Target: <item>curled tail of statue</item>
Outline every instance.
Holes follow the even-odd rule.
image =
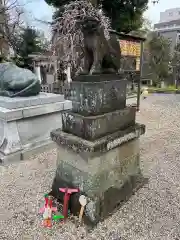
[[[40,83],[38,79],[35,79],[32,83],[25,88],[20,91],[15,93],[10,96],[11,97],[23,97],[27,96],[38,95],[40,91]]]
[[[39,94],[41,89],[40,83],[36,75],[29,70],[27,69],[20,68],[15,65],[11,63],[1,63],[0,66],[0,95],[3,96],[12,97],[10,98],[17,97],[23,97],[34,96]]]

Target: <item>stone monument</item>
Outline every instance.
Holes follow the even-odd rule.
[[[82,30],[84,35],[84,47],[87,53],[85,57],[85,65],[81,74],[74,78],[71,84],[72,100],[72,111],[65,111],[62,115],[62,119],[63,125],[62,129],[56,129],[51,132],[51,136],[57,147],[57,171],[53,182],[51,194],[63,202],[63,195],[58,189],[64,187],[79,188],[81,192],[71,195],[69,207],[72,214],[78,214],[80,210],[79,197],[82,194],[86,196],[88,201],[85,209],[84,220],[88,223],[94,224],[103,219],[111,213],[138,188],[140,187],[144,179],[141,175],[139,153],[139,136],[145,133],[145,126],[135,122],[136,109],[132,107],[126,107],[126,96],[127,80],[123,74],[118,73],[118,68],[120,68],[120,48],[115,34],[110,38],[109,42],[105,39],[104,34],[99,23],[91,18],[84,18],[84,22]],[[116,44],[113,42],[116,38]],[[108,60],[105,56],[109,56]]]
[[[64,96],[48,93],[40,93],[40,83],[35,74],[28,70],[19,68],[11,63],[0,64],[0,135],[0,162],[4,164],[13,161],[26,159],[34,153],[41,152],[50,147],[55,147],[50,137],[50,132],[54,129],[55,125],[58,128],[62,126],[62,116],[61,118],[62,111],[71,109],[71,102],[67,100],[64,100]]]

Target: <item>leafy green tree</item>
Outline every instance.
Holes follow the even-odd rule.
[[[150,70],[152,74],[153,85],[160,86],[161,82],[165,80],[169,75],[169,73],[171,58],[170,44],[169,41],[162,36],[160,36],[156,33],[152,33],[149,40],[147,41],[146,45],[148,52],[148,62]]]
[[[175,81],[176,85],[180,85],[180,43],[178,43],[175,47],[173,54],[172,60],[171,64],[172,64],[173,73],[174,83]]]
[[[19,50],[18,52],[21,57],[28,57],[28,55],[33,53],[34,52],[40,52],[42,51],[41,40],[39,37],[39,35],[38,31],[29,27],[28,27],[24,29],[23,30],[20,36],[21,40],[20,43]]]
[[[112,26],[113,29],[119,32],[123,32],[128,33],[141,27],[143,23],[143,19],[142,16],[144,12],[147,8],[148,0],[130,0],[126,1],[122,0],[91,0],[91,2],[95,5],[102,6],[102,8],[106,14],[111,20]],[[47,4],[51,5],[59,9],[55,12],[55,17],[60,16],[62,11],[63,11],[63,4],[67,4],[71,1],[75,1],[73,0],[45,0]]]
[[[138,29],[142,26],[143,20],[142,16],[144,12],[147,8],[148,0],[138,0],[140,1],[134,0],[125,1],[123,0],[102,0],[102,7],[105,12],[108,15],[111,20],[112,24],[112,28],[119,32],[123,32],[128,33],[133,30],[137,30]]]
[[[47,50],[48,43],[44,37],[41,32],[37,31],[37,30],[30,27],[27,27],[23,29],[19,35],[18,42],[17,55],[14,59],[17,65],[28,68],[32,65],[32,61],[29,55],[33,53],[41,53],[46,50]]]
[[[143,17],[143,23],[142,25],[138,30],[132,31],[129,33],[135,36],[146,38],[147,38],[148,34],[152,31],[152,25],[150,21],[149,20],[149,19]]]

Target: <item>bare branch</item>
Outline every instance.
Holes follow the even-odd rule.
[[[24,12],[22,7],[18,2],[18,0],[6,0],[5,3],[5,5],[1,7],[0,13],[2,17],[2,21],[0,24],[0,33],[3,37],[4,39],[15,52],[19,51],[18,50],[18,43],[17,38],[20,27],[22,23],[21,17]]]

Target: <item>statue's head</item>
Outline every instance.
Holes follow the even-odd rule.
[[[98,30],[100,26],[100,21],[96,18],[91,16],[87,16],[85,17],[81,20],[78,20],[77,22],[77,26],[81,29],[84,34],[92,34],[98,31]]]

